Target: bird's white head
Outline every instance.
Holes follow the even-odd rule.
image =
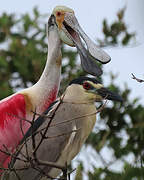
[[[67,92],[69,98],[70,96],[73,101],[74,99],[78,102],[83,101],[88,103],[91,102],[98,102],[104,100],[102,99],[107,99],[109,100],[122,102],[123,100],[121,96],[116,93],[111,91],[106,88],[98,81],[94,78],[86,77],[79,77],[79,78],[72,80],[69,85],[66,92]]]
[[[76,18],[73,10],[67,7],[63,6],[56,6],[53,11],[52,14],[49,19],[48,24],[48,30],[49,32],[52,25],[53,25],[57,26],[57,30],[61,41],[70,46],[74,46],[77,48],[79,55],[80,53],[81,62],[83,69],[88,73],[96,76],[100,76],[102,73],[102,71],[99,66],[98,67],[95,61],[96,60],[102,63],[106,63],[110,61],[110,56],[93,43],[93,42],[86,34],[82,29],[78,22]],[[86,49],[81,40],[81,38],[83,39],[87,47]]]
[[[65,27],[63,23],[64,23],[65,15],[66,17],[67,13],[71,13],[74,14],[74,11],[71,9],[67,7],[63,6],[56,6],[54,9],[52,14],[55,16],[57,26],[58,26],[59,35],[61,40],[66,44],[70,46],[75,46],[73,41],[72,40],[70,36],[67,32]]]

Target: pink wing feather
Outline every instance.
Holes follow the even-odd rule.
[[[1,149],[0,154],[0,167],[2,166],[5,168],[7,168],[9,163],[11,159],[11,157],[2,152],[2,151],[6,151],[6,147],[10,152],[13,152],[23,137],[21,126],[25,134],[30,125],[28,122],[24,121],[24,118],[25,120],[27,115],[26,106],[27,106],[24,94],[17,94],[13,96],[1,102],[0,103],[0,151]],[[50,91],[49,95],[44,101],[42,107],[40,111],[42,112],[56,99],[57,91],[57,87]]]
[[[6,151],[6,147],[10,152],[13,152],[22,138],[23,137],[20,124],[22,123],[22,127],[24,127],[27,121],[21,120],[26,118],[26,104],[25,100],[24,95],[20,94],[17,94],[11,97],[7,100],[0,102],[0,150],[5,151]],[[9,156],[2,152],[0,152],[0,163],[3,167],[7,168],[11,158]]]

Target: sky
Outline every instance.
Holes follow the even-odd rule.
[[[128,84],[127,85],[132,91],[130,98],[140,97],[140,102],[144,104],[144,83],[139,83],[131,79],[131,73],[133,73],[139,78],[144,79],[144,25],[143,21],[144,13],[144,0],[86,0],[41,0],[29,0],[25,1],[15,0],[5,0],[0,2],[0,14],[3,12],[7,12],[11,13],[22,14],[27,12],[32,13],[33,6],[34,8],[36,5],[41,13],[51,13],[53,9],[56,5],[65,5],[73,9],[74,9],[77,18],[84,31],[88,34],[90,38],[94,40],[102,37],[101,28],[102,30],[102,20],[107,17],[108,22],[111,23],[116,19],[116,13],[122,8],[126,6],[127,7],[125,16],[125,20],[128,27],[131,32],[137,32],[136,38],[138,42],[133,46],[129,46],[125,48],[121,47],[111,48],[106,48],[105,51],[107,51],[111,57],[112,61],[104,66],[104,73],[105,71],[104,79],[104,83],[106,86],[109,82],[109,79],[107,73],[111,71],[115,74],[119,74],[115,82],[115,83],[123,89],[124,87],[124,83]]]

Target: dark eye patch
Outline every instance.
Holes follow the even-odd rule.
[[[89,90],[94,88],[90,83],[86,82],[83,83],[83,88],[87,90]]]

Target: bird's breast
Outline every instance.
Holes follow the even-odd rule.
[[[96,113],[95,115],[96,110],[95,106],[92,104],[69,104],[69,103],[65,106],[67,106],[67,110],[66,113],[69,114],[69,120],[72,119],[71,124],[72,124],[72,128],[71,131],[75,130],[73,131],[76,131],[70,134],[69,140],[64,149],[59,160],[60,161],[65,161],[65,164],[67,161],[68,165],[72,159],[78,154],[82,146],[92,130],[95,124],[96,120]],[[61,162],[60,163],[61,165]]]

